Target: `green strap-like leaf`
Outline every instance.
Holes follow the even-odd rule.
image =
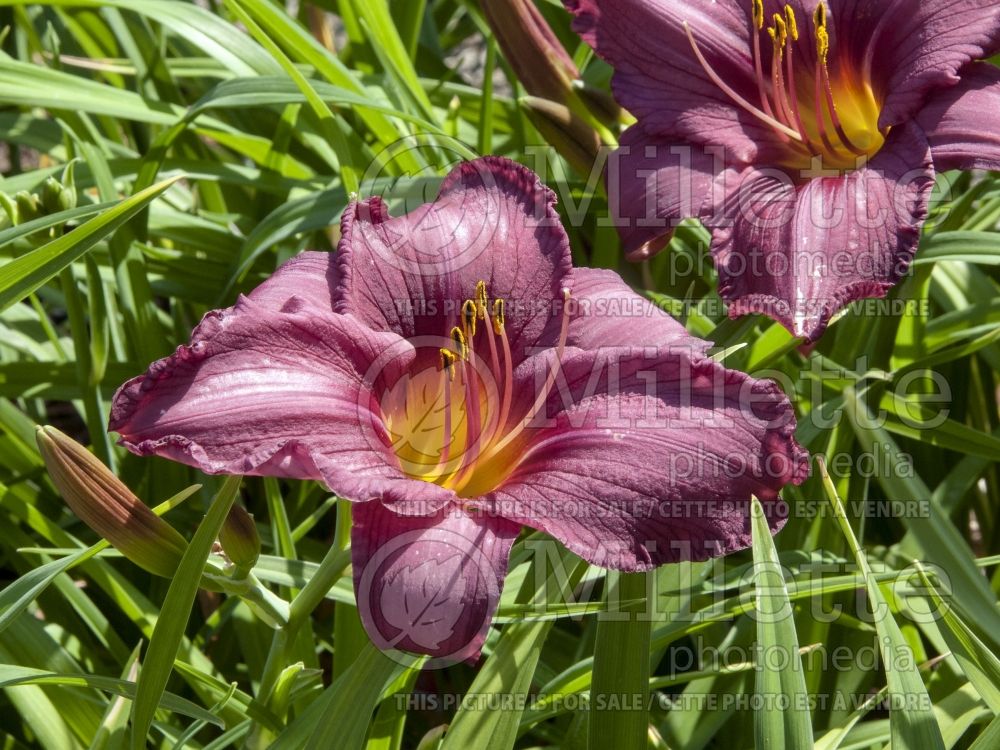
[[[204,566],[212,547],[236,497],[242,477],[228,477],[216,496],[181,560],[161,608],[139,676],[132,714],[132,729],[131,748],[141,750],[146,747],[146,738],[155,712],[172,670],[201,579]]]
[[[643,612],[647,591],[647,574],[608,572],[608,597],[621,611],[602,613],[599,618],[595,648],[589,727],[589,747],[593,750],[612,747],[628,750],[642,750],[648,746],[650,651],[651,617]],[[634,602],[632,606],[620,606],[620,602]]]
[[[890,611],[885,598],[848,520],[841,500],[822,462],[819,462],[823,485],[838,522],[865,580],[867,590],[875,616],[874,621],[887,680],[890,703],[890,721],[891,745],[894,750],[945,750],[945,744],[927,690],[914,662],[911,649]]]
[[[755,569],[756,616],[759,662],[756,668],[757,673],[756,690],[761,699],[754,713],[756,748],[812,748],[813,739],[807,691],[792,608],[768,522],[760,502],[754,497],[752,504],[753,553]],[[771,663],[781,663],[785,668],[775,669]],[[769,655],[778,656],[776,661],[769,660]]]

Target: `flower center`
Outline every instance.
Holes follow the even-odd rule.
[[[475,299],[466,300],[461,307],[459,324],[449,330],[449,346],[438,349],[439,363],[403,378],[382,397],[382,410],[394,450],[406,476],[452,488],[460,497],[473,497],[491,491],[513,472],[525,446],[518,439],[544,405],[556,379],[568,335],[569,309],[569,289],[564,289],[560,334],[545,382],[522,418],[509,425],[514,396],[513,360],[506,330],[505,299],[488,299],[486,284],[482,281],[477,283]]]
[[[830,70],[830,24],[825,4],[821,2],[817,5],[812,19],[815,47],[815,61],[808,60],[800,40],[798,20],[791,5],[784,6],[784,14],[774,14],[772,24],[766,30],[773,47],[770,70],[765,72],[761,46],[765,23],[763,0],[751,0],[751,12],[753,59],[760,106],[755,106],[724,81],[705,59],[688,24],[683,24],[694,54],[710,79],[736,104],[772,128],[789,147],[788,166],[811,167],[819,157],[822,166],[853,170],[881,148],[887,134],[878,128],[880,106],[870,84],[870,70],[856,71],[842,61],[832,78]]]

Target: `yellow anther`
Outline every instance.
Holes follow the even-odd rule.
[[[785,16],[789,34],[793,42],[799,40],[799,33],[797,25],[797,20],[795,12],[791,5],[785,5]]]
[[[454,365],[457,359],[456,355],[448,349],[442,348],[440,350],[440,356],[441,370],[447,371],[450,379],[454,379]]]
[[[468,361],[469,357],[469,349],[466,337],[459,327],[454,327],[451,332],[451,337],[455,345],[457,352],[459,358],[464,361]]]
[[[476,333],[477,309],[476,303],[472,300],[467,300],[463,303],[462,310],[462,319],[470,338],[474,337]]]
[[[497,335],[501,335],[503,332],[505,324],[505,304],[502,298],[494,299],[493,306],[492,321],[494,330]]]
[[[763,0],[752,0],[752,15],[754,24],[757,30],[761,30],[763,28],[765,20],[765,15],[764,11]]]
[[[824,2],[819,2],[816,7],[813,16],[814,25],[817,30],[826,29],[827,23],[826,8]]]
[[[775,14],[773,18],[774,22],[775,35],[771,36],[775,40],[775,44],[781,49],[784,49],[786,45],[788,36],[786,23],[783,17],[779,14]]]
[[[816,30],[817,57],[821,65],[826,65],[829,51],[829,36],[827,30],[821,27]]]
[[[486,285],[484,281],[478,281],[476,287],[476,308],[478,317],[480,320],[484,320],[486,316],[487,306],[488,301]]]

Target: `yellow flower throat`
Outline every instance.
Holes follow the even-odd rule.
[[[562,289],[563,305],[560,334],[545,382],[532,405],[520,420],[508,427],[514,402],[513,358],[506,330],[506,301],[500,297],[489,301],[485,282],[478,281],[474,299],[464,300],[457,325],[448,334],[449,345],[439,349],[438,366],[425,367],[403,378],[383,396],[381,407],[392,445],[405,475],[452,489],[461,497],[475,497],[493,489],[512,473],[524,450],[523,432],[541,410],[555,382],[567,338],[569,289]]]

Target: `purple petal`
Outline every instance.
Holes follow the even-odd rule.
[[[393,330],[406,338],[422,336],[444,337],[458,321],[463,300],[474,298],[477,281],[486,281],[489,297],[506,299],[507,331],[515,357],[519,359],[535,344],[552,315],[552,301],[561,299],[560,289],[571,265],[568,239],[555,209],[556,196],[530,170],[505,158],[488,157],[460,165],[445,180],[438,200],[399,218],[390,218],[384,205],[377,197],[349,206],[342,221],[342,239],[339,246],[342,279],[336,311],[354,314],[376,330]]]
[[[946,90],[936,93],[918,114],[916,120],[927,136],[936,168],[940,171],[955,169],[977,169],[1000,170],[1000,69],[990,64],[974,64],[963,70],[961,83]]]
[[[1000,7],[995,0],[895,0],[872,14],[876,24],[860,23],[857,18],[843,19],[839,24],[871,29],[864,50],[856,50],[858,64],[863,65],[865,56],[871,56],[876,89],[886,96],[878,125],[882,128],[898,125],[915,114],[932,89],[958,84],[960,70],[971,61],[988,57],[1000,50]]]
[[[640,125],[628,129],[621,138],[619,149],[609,161],[607,175],[609,206],[630,260],[641,260],[651,256],[665,247],[677,224],[682,219],[700,217],[715,178],[722,170],[723,155],[720,149],[671,142],[659,137],[648,135]]]
[[[114,396],[109,428],[121,434],[122,444],[138,455],[158,455],[197,467],[206,472],[321,479],[338,495],[354,500],[383,497],[389,500],[411,497],[416,492],[439,504],[455,497],[451,491],[404,477],[391,448],[373,397],[383,382],[393,382],[413,357],[413,348],[393,333],[373,333],[351,317],[311,308],[281,312],[244,297],[232,308],[209,313],[193,333],[191,344],[150,366],[147,373],[124,384]],[[266,302],[276,299],[265,293]]]
[[[335,254],[325,252],[306,251],[292,258],[281,266],[265,281],[248,295],[256,304],[274,311],[301,308],[305,306],[328,313],[334,309],[334,297],[340,281]]]
[[[665,349],[611,347],[589,352],[569,351],[562,363],[563,384],[550,398],[546,413],[553,416],[526,429],[522,459],[514,472],[499,488],[474,502],[488,510],[551,534],[592,564],[624,570],[644,570],[669,561],[706,558],[750,546],[749,499],[754,494],[763,501],[774,529],[780,528],[784,507],[776,494],[784,484],[801,482],[808,473],[808,457],[794,439],[795,420],[791,404],[775,383],[755,380],[704,358],[695,359],[674,345]],[[546,363],[525,362],[518,374],[525,381],[520,390],[529,390],[538,378],[530,369],[547,370]]]
[[[592,351],[604,347],[618,347],[626,343],[631,346],[663,348],[678,347],[703,355],[710,344],[691,336],[681,324],[647,299],[630,289],[616,272],[602,269],[576,268],[570,275],[572,317],[569,324],[567,346]]]
[[[612,86],[617,100],[640,120],[647,132],[682,140],[727,146],[738,161],[752,161],[762,146],[779,144],[775,131],[737,106],[705,73],[692,49],[683,25],[687,22],[700,49],[716,73],[743,98],[756,103],[759,99],[750,49],[750,3],[733,0],[702,2],[671,0],[563,0],[575,17],[573,27],[615,70]]]
[[[753,168],[728,175],[727,197],[713,235],[713,254],[720,278],[719,293],[729,304],[730,316],[761,312],[784,324],[793,334],[813,341],[823,333],[833,313],[851,301],[867,297],[882,297],[903,276],[915,252],[935,176],[928,143],[918,128],[908,125],[894,128],[882,150],[864,167],[843,176],[818,177],[794,186],[791,178],[775,170],[760,171]]]
[[[371,640],[381,649],[392,648],[429,655],[449,661],[471,660],[479,656],[498,603],[508,563],[509,551],[521,528],[502,519],[470,514],[454,504],[431,516],[398,516],[381,503],[376,501],[354,506],[352,530],[352,555],[355,590],[359,614]]]

